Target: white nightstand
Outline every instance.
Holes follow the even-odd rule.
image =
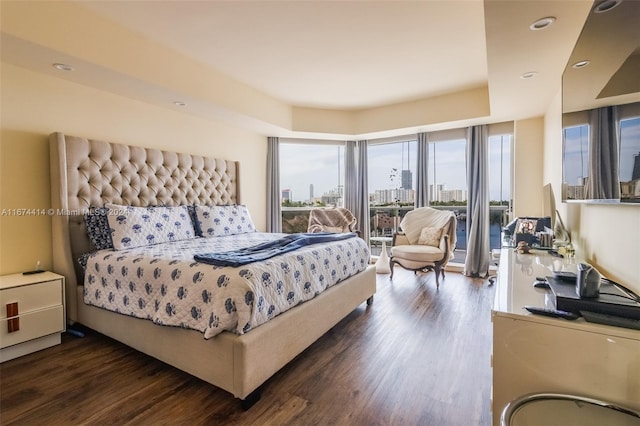
[[[44,272],[30,275],[17,274],[0,276],[0,363],[32,352],[60,344],[61,340],[61,333],[65,331],[66,323],[64,301],[64,277],[51,272]]]

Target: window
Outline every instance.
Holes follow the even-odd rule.
[[[309,210],[314,207],[331,206],[343,206],[344,200],[344,145],[328,142],[315,144],[309,143],[280,143],[280,178],[282,210],[282,229],[284,233],[306,232],[308,224]]]
[[[563,199],[585,199],[585,184],[588,177],[589,151],[589,125],[582,125],[564,128],[563,171]]]
[[[490,210],[490,245],[491,249],[501,248],[501,239],[500,239],[502,227],[508,223],[508,215],[511,209],[511,135],[495,135],[489,137],[488,141],[489,145],[489,188]]]
[[[464,263],[466,255],[466,243],[467,239],[466,222],[467,191],[466,158],[466,149],[467,143],[466,139],[462,138],[429,143],[429,163],[428,168],[429,190],[429,198],[431,207],[453,210],[456,214],[457,219],[456,236],[456,246],[455,257],[451,262]]]
[[[563,199],[570,200],[582,200],[589,197],[586,194],[586,186],[589,179],[590,149],[590,128],[588,124],[584,124],[564,128],[563,167]],[[640,202],[640,117],[633,117],[620,119],[618,125],[620,200],[624,202]]]
[[[466,147],[467,143],[465,139],[458,139],[448,141],[432,143],[429,144],[429,198],[431,206],[466,206],[467,202]]]
[[[415,198],[415,173],[417,150],[417,142],[412,140],[398,142],[375,144],[369,144],[367,155],[368,159],[368,183],[371,219],[370,228],[372,237],[390,237],[399,227],[399,223],[406,212],[413,209]],[[372,249],[373,254],[379,254],[378,242],[372,241],[372,245],[377,244]]]
[[[327,141],[318,143],[304,142],[280,142],[280,175],[283,218],[283,233],[306,232],[310,208],[326,206],[344,206],[344,144]],[[403,216],[414,208],[415,200],[417,144],[416,138],[390,142],[368,141],[368,182],[370,209],[370,237],[390,237],[398,228]],[[463,262],[466,254],[466,215],[467,197],[466,154],[467,142],[462,128],[430,134],[428,172],[430,205],[435,208],[452,210],[457,214],[457,227],[456,262]],[[491,212],[490,227],[491,248],[500,247],[500,232],[511,204],[511,180],[512,136],[507,134],[489,136],[489,172]]]
[[[621,201],[628,202],[640,202],[640,117],[620,120],[620,165],[619,176],[621,188]]]
[[[323,145],[317,144],[304,144],[282,143],[280,147],[280,175],[281,189],[283,193],[283,206],[343,206],[344,170],[344,146],[327,144]]]
[[[370,145],[368,149],[368,186],[370,194],[370,206],[405,205],[413,205],[415,196],[415,173],[417,144],[415,140],[392,143]]]

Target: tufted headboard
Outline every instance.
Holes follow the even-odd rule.
[[[84,214],[94,207],[102,207],[106,203],[137,206],[220,205],[240,203],[239,194],[239,163],[237,162],[112,143],[54,133],[49,136],[50,150],[52,209],[53,270],[66,278],[67,319],[73,322],[77,320],[76,290],[81,272],[77,258],[91,249],[84,221]]]

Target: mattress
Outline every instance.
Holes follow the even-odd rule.
[[[370,253],[366,242],[358,237],[339,241],[313,245],[260,262],[252,263],[237,268],[208,265],[194,260],[196,254],[231,251],[278,239],[286,234],[251,233],[211,238],[196,238],[122,250],[100,250],[88,256],[84,280],[83,298],[85,303],[122,314],[149,320],[161,325],[179,327],[201,331],[207,340],[225,330],[240,334],[245,333],[283,312],[314,297],[330,287],[364,270],[368,264]]]

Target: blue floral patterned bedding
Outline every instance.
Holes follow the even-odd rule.
[[[212,238],[197,238],[117,251],[101,250],[88,257],[84,281],[84,302],[88,304],[127,315],[151,320],[157,324],[187,328],[201,331],[207,339],[225,330],[243,334],[296,305],[309,300],[326,289],[366,268],[370,255],[367,244],[360,238],[307,246],[293,252],[236,268],[207,265],[194,260],[195,254],[235,250],[280,238],[286,234],[252,233]]]

